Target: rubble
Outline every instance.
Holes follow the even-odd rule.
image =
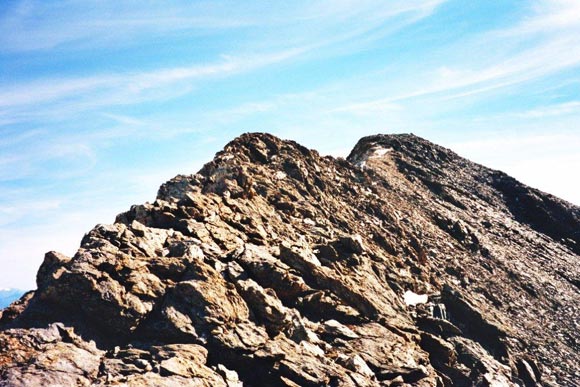
[[[346,160],[323,156],[298,144],[266,134],[245,134],[232,141],[195,175],[180,175],[162,185],[154,202],[131,207],[110,225],[98,225],[87,233],[73,257],[49,251],[37,274],[37,289],[0,313],[0,386],[101,385],[152,386],[472,386],[575,386],[580,373],[579,289],[577,285],[580,208],[526,186],[505,175],[465,160],[451,151],[411,135],[380,135],[362,138]]]

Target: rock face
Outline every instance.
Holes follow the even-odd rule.
[[[266,134],[245,134],[231,142],[195,175],[178,176],[162,185],[154,202],[134,206],[111,225],[98,225],[86,235],[73,258],[54,252],[47,253],[37,275],[37,289],[0,313],[0,386],[390,386],[575,386],[580,379],[580,208],[525,186],[502,173],[470,162],[451,152],[412,135],[381,135],[362,138],[346,160],[320,156],[317,152]]]

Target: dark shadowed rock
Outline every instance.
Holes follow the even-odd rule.
[[[268,386],[574,386],[580,378],[580,296],[578,260],[580,208],[526,186],[501,173],[473,163],[414,135],[378,135],[361,139],[347,159],[335,159],[267,134],[244,134],[230,143],[195,175],[180,175],[162,185],[154,202],[133,206],[111,225],[98,225],[86,234],[73,258],[49,251],[37,274],[38,288],[0,313],[0,386]]]

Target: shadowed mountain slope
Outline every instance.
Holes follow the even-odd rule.
[[[267,134],[245,134],[233,140],[195,175],[180,175],[162,185],[154,202],[134,206],[109,225],[98,225],[85,236],[75,257],[48,252],[37,276],[37,288],[0,314],[0,386],[112,385],[231,386],[493,386],[575,385],[580,376],[580,270],[577,266],[580,242],[580,208],[526,186],[500,172],[485,168],[413,135],[379,135],[362,138],[346,160],[320,156],[317,152]]]

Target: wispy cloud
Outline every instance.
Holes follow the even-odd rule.
[[[1,216],[0,225],[9,224],[25,216],[28,216],[32,213],[36,213],[49,210],[60,209],[61,201],[57,199],[50,199],[48,200],[36,200],[26,203],[14,203],[10,206],[0,206],[0,212]]]
[[[23,120],[38,119],[40,115],[62,116],[68,111],[78,114],[85,110],[108,106],[131,104],[172,97],[188,91],[198,82],[243,73],[286,60],[301,53],[301,48],[286,51],[248,57],[224,57],[221,62],[213,64],[165,68],[147,72],[135,72],[108,74],[77,78],[57,78],[5,86],[0,93],[0,120],[3,118],[12,122]],[[48,106],[46,111],[41,110],[42,106]],[[55,112],[53,104],[58,104]]]
[[[227,57],[220,63],[205,65],[194,65],[187,67],[164,68],[148,72],[108,74],[78,78],[57,78],[10,86],[0,93],[0,107],[10,107],[57,101],[62,99],[76,97],[102,90],[110,92],[119,92],[125,90],[130,94],[134,96],[149,90],[169,85],[174,83],[202,78],[222,76],[242,71],[246,71],[277,62],[297,54],[298,51],[280,53],[252,58],[235,58]]]
[[[444,100],[463,98],[481,95],[493,95],[504,89],[525,84],[580,65],[580,15],[580,3],[572,0],[542,0],[536,2],[531,14],[523,19],[514,26],[484,32],[478,36],[451,44],[447,52],[449,56],[426,62],[432,69],[407,80],[395,93],[391,92],[378,98],[359,101],[336,110],[345,111],[353,107],[357,108],[353,112],[372,110],[376,107],[386,107],[406,101],[429,98]],[[542,33],[541,38],[536,35]]]
[[[569,102],[552,105],[540,107],[515,114],[523,118],[532,119],[550,117],[573,114],[580,114],[580,101],[571,101]]]
[[[105,45],[123,45],[137,40],[145,35],[162,36],[187,31],[197,31],[201,33],[208,30],[237,28],[253,24],[252,20],[242,15],[236,15],[232,8],[241,8],[237,6],[227,8],[220,4],[180,2],[173,2],[169,4],[136,4],[131,2],[103,1],[70,2],[57,0],[49,2],[37,1],[24,1],[11,8],[0,18],[0,47],[5,51],[18,51],[49,50],[57,48],[93,48]]]
[[[151,3],[136,5],[130,2],[104,1],[89,0],[81,3],[62,1],[26,1],[11,9],[0,18],[0,46],[4,51],[27,51],[71,48],[75,49],[111,45],[126,45],[145,37],[161,37],[183,33],[206,35],[213,31],[226,31],[271,26],[280,29],[280,35],[289,38],[288,27],[307,24],[321,33],[334,25],[336,34],[338,25],[342,24],[346,32],[356,19],[359,26],[368,25],[367,30],[375,27],[377,22],[403,14],[426,15],[445,0],[416,0],[406,1],[398,0],[387,3],[372,1],[296,1],[290,5],[242,2],[217,1],[211,2],[189,2],[181,1],[161,4]],[[357,33],[365,32],[357,27]]]
[[[192,8],[181,4],[135,12],[114,2],[96,2],[91,15],[84,14],[89,7],[77,7],[62,3],[47,4],[39,2],[27,2],[0,18],[0,43],[0,47],[27,50],[50,48],[82,40],[86,37],[99,37],[112,31],[121,39],[130,39],[133,35],[122,29],[130,29],[133,33],[148,32],[170,33],[176,29],[212,28],[217,30],[252,26],[257,31],[242,36],[235,54],[224,54],[212,63],[198,63],[187,66],[164,67],[148,71],[130,70],[103,72],[86,76],[58,76],[29,81],[16,81],[5,84],[0,92],[0,125],[47,120],[63,120],[72,115],[77,116],[88,110],[174,99],[194,92],[203,82],[247,73],[271,65],[321,56],[342,55],[349,51],[361,49],[365,44],[427,16],[445,0],[427,0],[397,1],[387,4],[374,1],[354,2],[345,0],[337,2],[308,2],[288,9],[267,6],[262,10],[249,6],[215,3],[201,3]],[[72,23],[63,23],[57,16],[61,12]],[[260,39],[255,39],[255,33],[260,33]],[[227,13],[220,20],[220,12]],[[38,14],[45,14],[39,21]]]
[[[321,0],[323,1],[307,2],[296,7],[298,11],[292,18],[285,14],[273,18],[276,22],[271,32],[267,36],[248,43],[248,47],[261,49],[275,47],[307,47],[307,53],[316,58],[341,55],[345,55],[366,49],[376,42],[390,35],[431,15],[437,8],[449,0],[396,0],[388,2],[383,2],[371,0],[358,1],[346,0],[335,1]]]
[[[535,33],[558,32],[559,30],[572,28],[576,30],[580,28],[580,2],[573,0],[538,0],[533,3],[534,16],[528,18],[513,28],[509,28],[499,32],[504,36],[514,35],[516,36],[527,35]]]

